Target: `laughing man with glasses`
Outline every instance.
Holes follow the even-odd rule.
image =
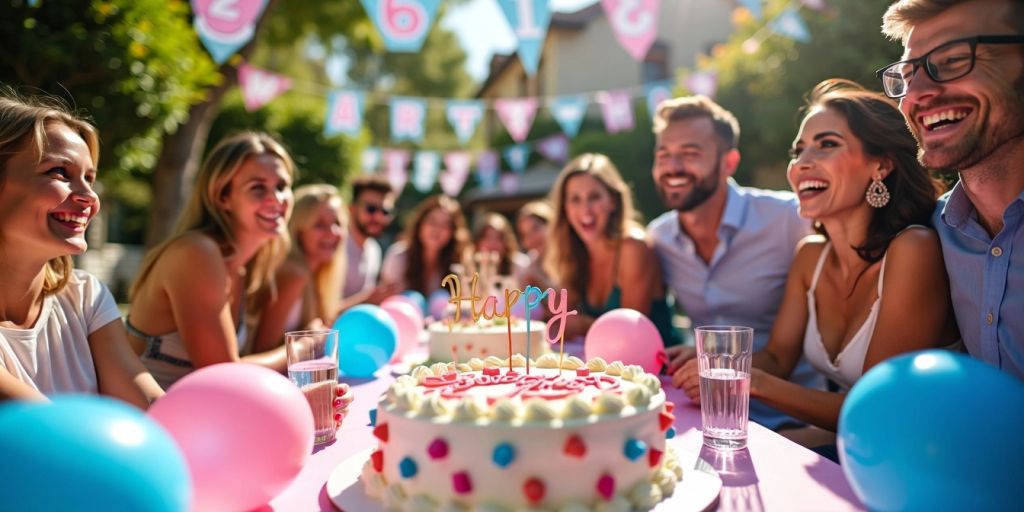
[[[883,19],[883,33],[904,43],[904,60],[879,69],[878,76],[887,95],[900,99],[900,107],[919,144],[918,158],[926,168],[957,170],[961,181],[940,202],[933,221],[941,239],[957,322],[969,353],[1024,380],[1024,176],[1024,24],[1024,3],[1020,0],[902,0],[890,6]]]

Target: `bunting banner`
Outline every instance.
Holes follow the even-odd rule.
[[[361,168],[363,174],[371,174],[375,173],[380,165],[381,157],[381,149],[376,147],[369,147],[362,150],[360,158]]]
[[[657,19],[660,6],[660,0],[601,0],[604,11],[621,46],[637,61],[643,61],[650,49],[657,35]]]
[[[410,156],[409,151],[402,149],[384,149],[382,154],[385,176],[396,193],[396,195],[400,195],[408,180],[408,175],[406,169]]]
[[[808,43],[810,40],[810,32],[801,16],[796,8],[789,6],[774,19],[769,24],[771,30],[778,34],[802,43]]]
[[[713,99],[717,91],[717,74],[709,71],[701,71],[690,74],[684,81],[686,87],[691,93],[703,95]]]
[[[253,37],[257,23],[266,5],[266,0],[191,0],[194,19],[193,24],[201,42],[217,64],[223,64],[232,55],[248,43]]]
[[[828,7],[826,0],[800,0],[803,5],[815,11],[825,11]]]
[[[364,9],[383,39],[385,47],[389,52],[398,52],[413,53],[419,51],[431,27],[441,0],[361,0]]]
[[[332,91],[328,96],[328,102],[326,121],[324,129],[324,137],[331,137],[338,134],[344,134],[351,137],[359,136],[362,126],[362,118],[364,107],[364,93],[352,91]]]
[[[518,41],[517,53],[525,71],[530,76],[536,75],[541,53],[551,17],[551,12],[547,0],[498,0],[501,9]]]
[[[499,118],[514,141],[518,143],[525,140],[532,126],[538,107],[538,98],[501,98],[494,101],[494,107]]]
[[[415,156],[414,163],[414,170],[412,180],[413,187],[420,192],[426,194],[433,190],[440,168],[440,157],[438,153],[434,151],[418,151]]]
[[[521,174],[525,172],[529,160],[530,148],[528,144],[518,144],[509,146],[503,148],[503,155],[510,168],[517,173]]]
[[[569,141],[567,136],[563,134],[554,134],[538,141],[535,145],[536,151],[549,161],[560,164],[568,161],[569,153]]]
[[[504,195],[512,195],[518,192],[520,188],[520,177],[518,174],[510,173],[503,173],[500,178],[499,183],[499,187]]]
[[[762,0],[739,0],[739,4],[750,12],[754,18],[760,20],[763,15]]]
[[[466,144],[475,132],[480,121],[483,117],[484,109],[484,102],[480,100],[450,100],[446,102],[446,116],[461,144]]]
[[[497,182],[499,170],[499,157],[496,151],[492,150],[485,150],[479,154],[477,161],[477,167],[476,171],[477,179],[483,189],[492,189],[497,186]]]
[[[256,111],[287,90],[291,87],[291,79],[285,76],[274,73],[242,63],[238,67],[238,78],[242,93],[244,106],[247,111],[251,112]]]
[[[406,140],[416,142],[421,142],[424,135],[424,124],[426,116],[426,100],[418,98],[394,96],[390,101],[390,121],[391,139],[397,142]]]
[[[471,156],[469,152],[465,151],[450,151],[445,154],[444,159],[445,170],[440,175],[438,180],[442,190],[445,194],[451,197],[457,197],[460,193],[470,172]]]
[[[658,106],[662,102],[673,97],[672,90],[673,81],[663,81],[647,85],[645,89],[645,94],[648,111],[652,119],[656,116]]]
[[[626,91],[619,90],[617,91],[602,91],[598,93],[597,98],[598,103],[600,103],[606,131],[610,134],[633,130],[635,126],[635,122],[632,105],[632,96]]]
[[[586,113],[588,102],[586,97],[582,95],[576,95],[574,96],[563,96],[555,98],[549,101],[548,108],[553,117],[567,136],[574,139],[578,134],[583,119]]]

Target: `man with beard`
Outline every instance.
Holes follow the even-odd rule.
[[[904,60],[885,67],[877,73],[888,96],[900,99],[900,108],[919,145],[918,159],[929,169],[952,169],[959,173],[960,181],[940,201],[932,222],[941,239],[956,319],[969,354],[1024,379],[1024,156],[1024,10],[1022,0],[902,0],[891,5],[883,17],[883,33],[904,43]]]
[[[392,284],[377,286],[377,280],[382,260],[382,249],[376,238],[380,236],[389,225],[393,217],[394,207],[394,200],[392,188],[389,182],[381,176],[359,176],[352,181],[352,199],[349,205],[349,235],[346,240],[346,250],[347,268],[343,292],[343,308],[362,303],[380,304],[382,300],[401,291]]]
[[[678,303],[695,325],[743,325],[755,329],[754,352],[766,345],[783,296],[788,271],[798,242],[812,231],[809,223],[797,214],[798,201],[793,193],[768,191],[740,186],[731,178],[741,160],[738,148],[739,126],[732,114],[706,97],[693,96],[666,100],[659,105],[654,121],[656,145],[652,175],[660,197],[670,210],[651,222],[648,228],[666,280]],[[799,425],[796,421],[755,400],[751,400],[750,417],[766,427],[776,429]],[[823,377],[802,360],[792,374],[792,381],[811,388],[823,388]],[[669,348],[669,372],[673,373],[695,355],[693,347]],[[679,387],[681,374],[672,376]]]

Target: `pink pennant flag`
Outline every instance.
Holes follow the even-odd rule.
[[[520,178],[518,174],[512,173],[503,173],[499,181],[499,187],[505,195],[511,195],[515,194],[519,191],[520,185]]]
[[[634,59],[638,61],[644,60],[657,35],[657,19],[661,0],[601,0],[602,6],[606,15],[619,42]]]
[[[535,146],[537,152],[552,162],[561,163],[568,161],[569,145],[568,137],[563,134],[555,134],[538,141]]]
[[[632,103],[632,97],[627,91],[621,90],[616,91],[601,91],[597,93],[597,100],[600,104],[605,125],[606,131],[610,134],[633,130],[635,126]]]
[[[445,171],[441,173],[438,179],[442,190],[445,194],[451,197],[457,197],[461,191],[470,171],[471,157],[469,152],[463,151],[452,151],[445,154],[444,158]]]
[[[717,90],[717,75],[712,72],[701,71],[693,73],[686,78],[684,83],[687,89],[694,94],[698,94],[713,98]]]
[[[242,63],[238,68],[238,77],[246,110],[251,112],[257,110],[290,88],[291,84],[290,78]]]
[[[400,195],[408,180],[408,173],[406,168],[409,162],[410,154],[408,150],[388,148],[383,150],[382,155],[385,176],[392,186],[395,191]]]
[[[521,142],[525,139],[529,132],[534,120],[539,103],[537,98],[503,98],[495,100],[494,107],[500,119],[514,141]]]

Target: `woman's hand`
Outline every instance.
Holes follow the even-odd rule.
[[[699,373],[698,360],[694,357],[686,360],[672,375],[672,379],[673,383],[677,388],[681,388],[694,404],[700,405]]]
[[[340,427],[342,422],[347,414],[349,407],[354,399],[354,396],[351,392],[349,385],[341,382],[336,389],[336,397],[333,403],[335,409],[334,420],[335,418],[336,427]]]

